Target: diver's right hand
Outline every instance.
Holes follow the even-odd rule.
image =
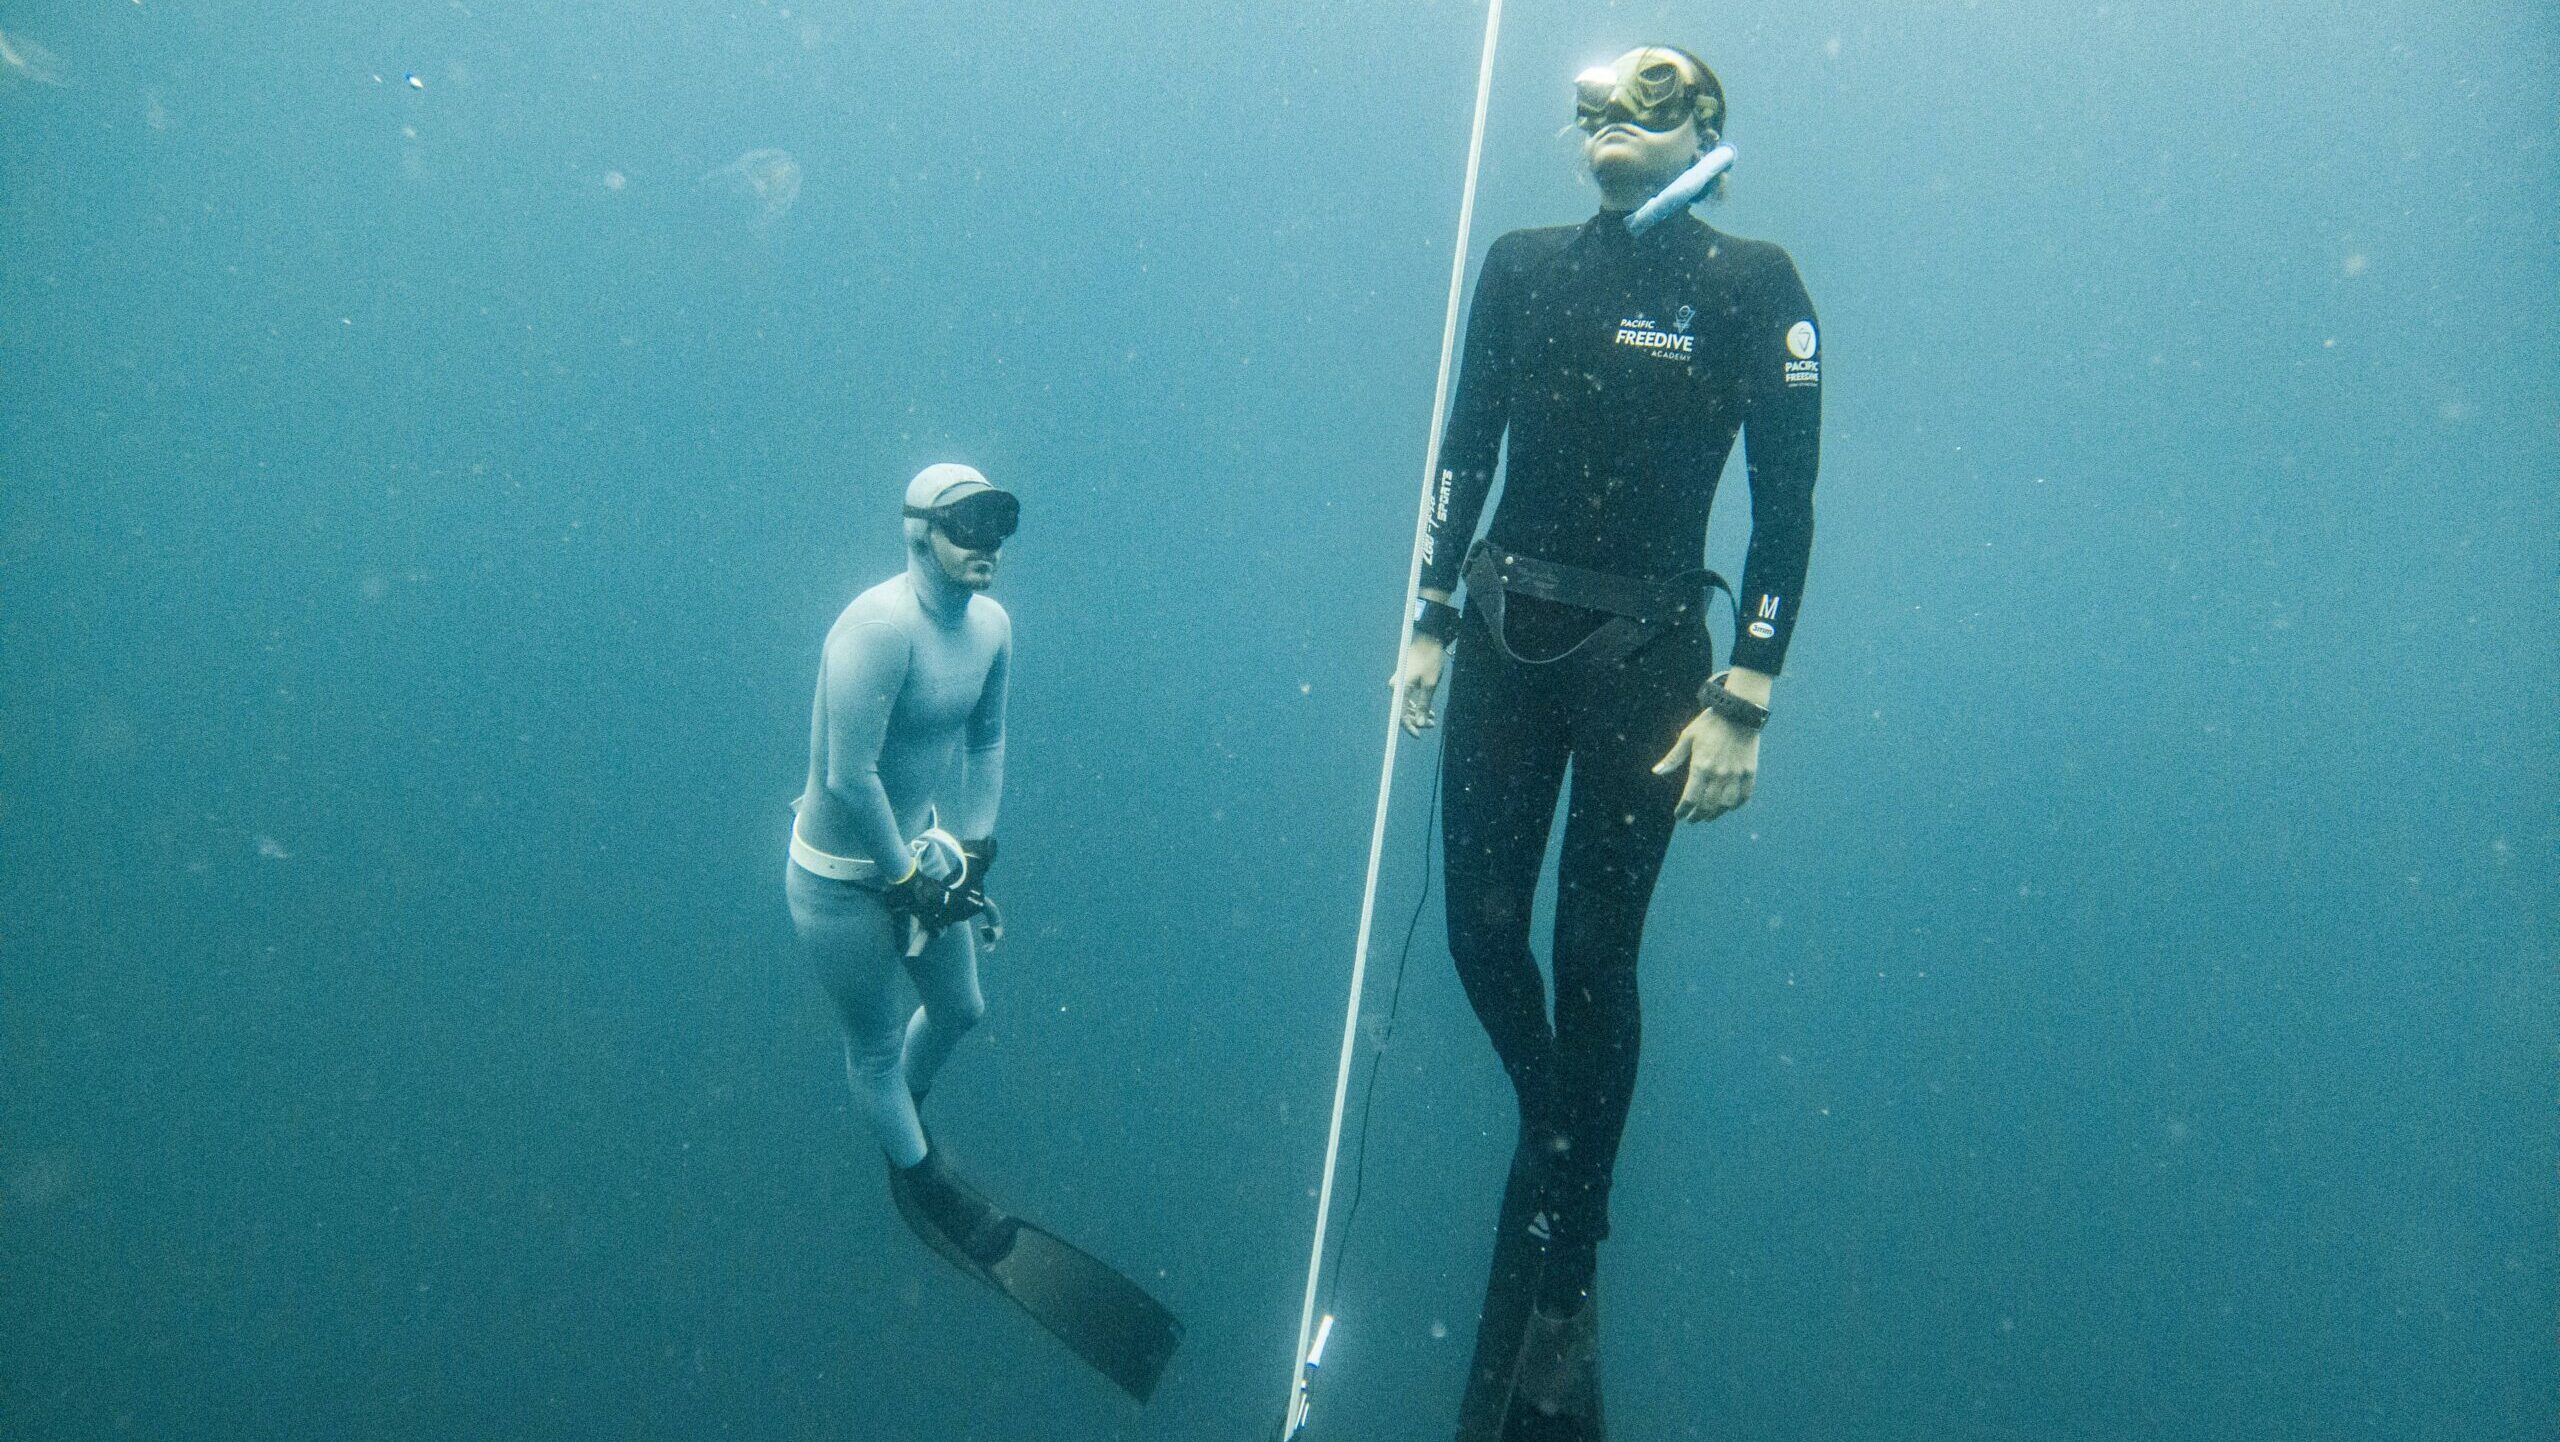
[[[1400,686],[1403,699],[1400,720],[1407,734],[1417,736],[1435,724],[1432,704],[1444,670],[1447,647],[1437,637],[1416,632],[1403,653],[1397,674],[1391,680],[1391,685]]]
[[[946,882],[946,900],[942,910],[942,924],[946,926],[978,916],[988,909],[989,903],[985,890],[985,878],[996,856],[997,844],[993,837],[961,842],[963,867],[956,877]]]

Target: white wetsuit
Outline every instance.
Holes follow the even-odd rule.
[[[944,576],[916,522],[910,522],[907,571],[862,593],[841,614],[826,638],[813,708],[809,768],[794,827],[799,850],[823,869],[857,873],[857,879],[836,879],[795,860],[787,868],[787,893],[796,932],[845,1029],[848,1073],[858,1105],[892,1163],[905,1168],[923,1160],[927,1146],[913,1103],[985,1008],[977,979],[975,927],[956,924],[937,934],[914,959],[903,956],[902,929],[881,901],[880,886],[907,873],[910,842],[934,825],[974,841],[994,833],[1003,778],[1005,698],[1011,646],[1010,619],[1000,605]],[[902,966],[924,1003],[910,1013],[897,984]]]

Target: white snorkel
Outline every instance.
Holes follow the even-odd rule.
[[[1661,191],[1626,218],[1625,226],[1632,235],[1640,236],[1664,220],[1703,199],[1716,180],[1730,168],[1737,155],[1731,142],[1720,141]]]

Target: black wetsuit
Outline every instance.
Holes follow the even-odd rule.
[[[1505,552],[1696,589],[1713,493],[1738,433],[1744,441],[1753,515],[1734,663],[1774,675],[1782,666],[1810,554],[1820,406],[1818,338],[1809,301],[1788,255],[1775,245],[1725,236],[1684,214],[1637,238],[1606,210],[1582,226],[1510,232],[1491,247],[1478,282],[1425,543],[1424,588],[1453,591],[1508,432],[1504,493],[1487,538]],[[1524,1130],[1558,1144],[1549,1208],[1562,1284],[1588,1283],[1593,1245],[1606,1234],[1609,1179],[1632,1096],[1641,1030],[1635,959],[1684,778],[1650,773],[1697,712],[1696,690],[1713,665],[1703,625],[1675,626],[1619,662],[1524,665],[1494,647],[1479,597],[1470,596],[1447,705],[1444,802],[1449,940],[1462,982],[1520,1096]],[[1528,936],[1533,897],[1568,758],[1573,776],[1558,883],[1553,1023]],[[1513,592],[1505,627],[1511,650],[1530,661],[1559,655],[1609,617]]]

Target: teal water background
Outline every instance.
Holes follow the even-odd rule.
[[[5,2],[0,173],[0,1434],[31,1438],[1202,1438],[1264,1436],[1286,1385],[1483,16],[1475,5],[218,4]],[[1821,308],[1829,406],[1814,578],[1750,808],[1677,842],[1647,940],[1647,1055],[1605,1260],[1612,1423],[1629,1439],[2533,1439],[2560,1425],[2554,1111],[2560,479],[2560,20],[2535,3],[1513,5],[1494,88],[1476,239],[1589,213],[1565,123],[1571,73],[1644,39],[1689,44],[1723,74],[1742,162],[1714,224],[1789,247]],[[931,460],[973,461],[1026,498],[1001,590],[1019,641],[993,1010],[936,1095],[939,1134],[988,1190],[1132,1269],[1186,1316],[1190,1336],[1156,1404],[1139,1412],[903,1233],[847,1105],[829,1018],[791,953],[778,883],[818,638],[846,597],[896,566],[896,490]],[[1507,1095],[1425,913],[1385,1069],[1315,1438],[1445,1436],[1462,1375],[1509,1129]],[[1417,896],[1428,755],[1409,752],[1390,846],[1383,965]],[[1737,475],[1709,553],[1734,568],[1746,523]]]

